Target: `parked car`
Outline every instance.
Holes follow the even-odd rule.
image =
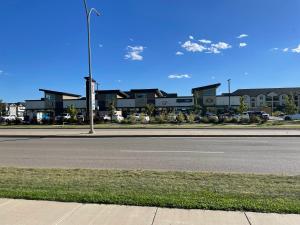
[[[240,114],[233,115],[233,118],[240,120],[245,119],[246,120],[250,120],[250,116],[248,112],[244,112]]]
[[[112,119],[115,121],[120,122],[124,120],[124,117],[118,114],[116,114],[112,116]]]
[[[83,122],[84,122],[85,119],[83,114],[82,113],[78,113],[76,116],[77,120]]]
[[[134,114],[134,115],[137,121],[140,121],[141,119],[141,114],[139,113],[138,113]],[[150,117],[146,114],[144,114],[144,122],[149,122],[150,121]]]
[[[291,115],[288,115],[284,116],[284,120],[300,120],[300,114],[295,114]]]
[[[71,119],[71,117],[69,113],[64,113],[55,117],[55,121],[62,121],[67,119]]]
[[[264,120],[269,120],[270,116],[270,115],[263,111],[248,111],[248,113],[251,119],[252,116],[257,116]]]
[[[1,121],[6,122],[12,121],[16,120],[16,116],[10,115],[6,115],[8,116],[3,116],[1,117]]]

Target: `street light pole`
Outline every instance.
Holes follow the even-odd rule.
[[[231,86],[230,88],[231,84],[231,79],[226,80],[228,81],[228,93],[229,101],[228,106],[230,112],[231,104]]]
[[[92,71],[92,65],[91,60],[92,56],[91,53],[90,32],[90,19],[92,12],[95,12],[97,16],[100,16],[100,13],[94,8],[89,9],[87,5],[87,4],[86,0],[83,0],[86,14],[87,27],[88,43],[88,57],[89,75],[89,115],[90,125],[90,129],[89,133],[92,134],[96,133],[95,132],[94,130],[93,111],[93,101],[92,97],[94,93],[93,92],[92,88],[93,84]]]

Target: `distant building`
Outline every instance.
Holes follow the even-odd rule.
[[[6,107],[5,112],[6,110],[5,114],[7,115],[19,117],[23,117],[25,112],[25,103],[19,102],[17,103],[6,103]]]
[[[232,93],[232,96],[239,96],[239,97],[243,96],[246,104],[247,104],[249,109],[251,110],[255,110],[268,109],[271,111],[282,111],[284,107],[285,103],[285,99],[288,95],[289,96],[293,97],[295,103],[299,110],[300,110],[300,87],[295,87],[291,88],[270,88],[248,89],[239,89]]]
[[[95,90],[95,114],[99,116],[109,114],[112,106],[125,114],[129,114],[137,112],[144,112],[147,104],[151,104],[155,106],[157,112],[161,111],[172,112],[176,112],[180,111],[187,112],[199,109],[202,113],[209,112],[216,113],[225,111],[230,109],[237,109],[240,104],[240,98],[244,96],[245,102],[248,106],[249,110],[263,110],[269,112],[279,110],[283,110],[286,96],[293,96],[295,103],[300,111],[300,88],[276,88],[254,89],[239,89],[230,94],[226,93],[217,96],[217,90],[221,84],[217,83],[211,85],[196,87],[191,90],[192,96],[178,96],[177,93],[168,93],[162,90],[156,88],[148,89],[131,89],[130,91],[112,90]],[[88,114],[88,98],[75,94],[50,90],[40,89],[44,93],[44,97],[40,100],[26,100],[26,114],[31,118],[37,117],[37,114],[42,115],[52,118],[66,111],[69,106],[73,105],[78,111],[87,116]],[[86,78],[86,84],[88,87],[88,79]],[[93,80],[93,84],[97,81]]]

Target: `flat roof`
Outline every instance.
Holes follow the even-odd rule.
[[[81,97],[81,95],[74,94],[72,93],[62,92],[50,90],[44,89],[39,89],[39,91],[44,91],[42,92],[48,93],[60,95],[75,97]]]

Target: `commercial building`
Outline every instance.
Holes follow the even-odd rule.
[[[234,109],[239,107],[241,97],[244,97],[245,102],[248,106],[248,110],[263,110],[269,112],[283,110],[286,96],[293,96],[296,106],[300,109],[300,87],[290,88],[275,88],[253,89],[239,89],[231,93],[225,93],[221,95],[217,95],[217,90],[221,84],[218,83],[194,88],[191,91],[192,96],[179,96],[175,93],[168,93],[157,88],[147,89],[132,89],[128,91],[116,90],[95,90],[95,115],[101,116],[109,113],[112,107],[126,115],[137,112],[144,112],[147,105],[151,104],[155,106],[156,112],[164,111],[167,112],[176,112],[180,111],[187,112],[198,109],[204,112],[212,112],[214,113],[221,112],[229,108]],[[89,99],[76,94],[43,89],[39,89],[44,93],[44,97],[39,100],[26,100],[26,115],[32,118],[43,115],[52,118],[66,111],[68,107],[72,105],[80,112],[87,116],[88,100]]]

